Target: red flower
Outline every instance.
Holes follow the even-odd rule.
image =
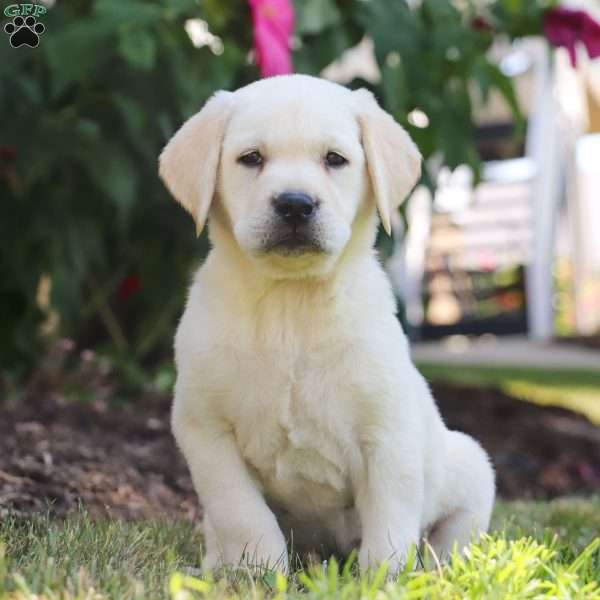
[[[118,288],[118,293],[119,297],[123,300],[127,300],[129,297],[137,292],[141,285],[141,280],[139,276],[135,274],[130,274],[123,279],[120,284]]]
[[[576,45],[578,41],[583,43],[591,59],[600,57],[600,24],[584,11],[558,7],[548,11],[544,16],[544,33],[551,44],[556,47],[564,47],[568,51],[572,66],[576,67]]]
[[[476,16],[478,17],[473,18],[471,22],[471,27],[474,29],[483,33],[488,33],[492,32],[493,28],[491,24],[485,18],[481,16]]]
[[[251,10],[256,61],[262,77],[291,73],[293,71],[290,50],[290,38],[293,32],[294,24],[294,12],[290,0],[248,0]]]

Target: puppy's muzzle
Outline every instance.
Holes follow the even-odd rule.
[[[274,197],[271,202],[276,218],[275,225],[271,233],[269,242],[265,246],[265,251],[287,256],[295,256],[309,252],[322,252],[321,244],[316,233],[314,224],[316,220],[319,204],[318,200],[303,192],[291,191],[285,191]]]
[[[296,227],[303,225],[314,218],[317,208],[317,204],[313,198],[302,192],[283,192],[274,198],[272,203],[275,213],[287,224]]]

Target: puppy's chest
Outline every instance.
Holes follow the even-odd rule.
[[[299,505],[304,510],[341,507],[351,503],[351,474],[360,461],[360,456],[356,431],[356,409],[350,388],[339,383],[325,368],[308,364],[292,371],[271,366],[270,371],[261,369],[255,388],[246,391],[246,400],[233,424],[242,454],[269,497],[290,510]]]

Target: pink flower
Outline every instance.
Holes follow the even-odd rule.
[[[253,25],[254,47],[256,55],[256,61],[262,77],[291,73],[293,71],[290,50],[290,40],[294,26],[294,11],[290,0],[248,0],[251,11]]]
[[[591,59],[600,57],[600,24],[584,11],[558,7],[548,11],[544,16],[544,33],[551,44],[556,47],[563,47],[567,49],[572,65],[576,67],[576,45],[578,41],[583,43]]]

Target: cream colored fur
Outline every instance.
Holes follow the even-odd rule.
[[[396,317],[394,295],[373,250],[377,222],[376,207],[387,230],[391,216],[419,177],[420,155],[405,131],[363,90],[352,92],[333,83],[295,74],[258,81],[233,93],[220,92],[170,140],[160,158],[160,174],[175,197],[195,218],[199,232],[209,214],[212,251],[195,276],[175,341],[178,374],[172,417],[174,435],[188,463],[203,510],[207,549],[202,566],[243,563],[287,566],[286,538],[293,538],[294,548],[346,552],[357,546],[362,568],[388,559],[395,568],[401,565],[409,548],[428,532],[435,552],[444,556],[456,542],[460,548],[488,527],[494,496],[494,475],[486,454],[472,438],[445,428],[426,383],[410,361],[408,343]],[[304,192],[320,200],[313,233],[323,251],[289,256],[263,251],[278,224],[270,200],[285,190]],[[258,148],[266,160],[259,169],[238,164],[239,155]],[[327,168],[322,159],[331,149],[344,155],[350,164],[338,169]]]

